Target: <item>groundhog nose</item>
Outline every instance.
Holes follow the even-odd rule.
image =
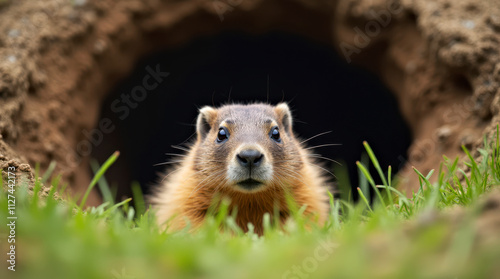
[[[246,167],[256,167],[260,165],[262,161],[263,157],[263,154],[257,150],[251,149],[247,150],[244,150],[240,152],[240,153],[236,155],[237,159],[237,160],[241,166]]]

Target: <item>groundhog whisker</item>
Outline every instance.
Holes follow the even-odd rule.
[[[193,189],[188,197],[189,198],[200,189],[203,187],[205,181],[207,181],[210,177],[211,176],[207,176],[207,177],[200,181]]]
[[[275,162],[273,163],[304,163],[303,161],[290,159],[288,160],[273,161]]]
[[[164,182],[165,178],[166,179],[171,175],[176,172],[180,171],[181,169],[182,168],[177,168],[179,169],[176,169],[168,173],[161,181],[162,182]]]
[[[183,169],[181,168],[177,168],[179,169],[176,169],[172,171],[162,179],[162,182],[167,178],[174,173],[179,171]],[[186,179],[187,179],[193,176],[194,175],[198,174],[204,171],[205,170],[202,170],[195,172],[191,174],[187,177],[183,178]]]
[[[339,146],[343,144],[323,144],[321,145],[314,146],[310,147],[304,149],[307,150],[318,148],[324,147],[335,146]]]
[[[177,161],[171,160],[173,161],[169,161],[160,163],[153,165],[154,166],[169,165],[182,163],[185,161]],[[193,163],[195,164],[193,165],[206,165],[207,160],[206,162]],[[224,163],[224,161],[207,161],[209,162],[213,162]]]
[[[221,171],[214,173],[213,173],[202,180],[195,186],[193,190],[188,197],[188,198],[192,196],[191,195],[195,193],[205,185],[205,183],[211,184],[211,183],[214,179],[218,178],[219,175],[225,172],[225,170],[221,170]]]
[[[320,133],[307,139],[300,142],[301,145],[311,140],[320,136],[328,134],[334,131],[325,131],[327,132]]]
[[[190,152],[190,149],[186,147],[179,146],[173,145],[170,146],[173,148],[178,149],[186,152]]]
[[[166,162],[158,163],[153,165],[153,166],[157,166],[166,165],[175,164],[182,163],[182,161],[168,161]]]
[[[200,162],[197,163],[203,164],[201,163],[211,162],[222,163],[226,163],[226,161],[222,160],[195,160]]]
[[[322,169],[323,171],[327,172],[333,176],[335,178],[337,178],[332,172],[317,164],[307,161],[305,161],[305,163],[318,168]]]
[[[194,174],[197,174],[202,173],[206,175],[206,176],[199,184],[204,181],[211,178],[218,178],[218,175],[225,172],[225,170],[220,170],[217,172],[213,172],[211,171],[216,170],[219,168],[215,167],[209,167],[211,168],[206,168],[199,171]]]
[[[320,154],[312,153],[308,153],[302,154],[294,152],[292,152],[289,154],[300,156],[304,156],[314,158],[319,158],[327,160],[334,161],[335,163],[339,163],[337,161],[324,157],[323,158]]]
[[[184,154],[170,153],[165,153],[165,155],[170,156],[176,156],[185,157],[189,157],[188,155]]]
[[[330,174],[336,179],[338,178],[330,171],[316,164],[310,163],[308,163],[319,168]]]
[[[278,181],[278,180],[273,178],[271,181],[272,184],[278,185],[281,189],[282,190],[286,192],[285,186],[282,181]]]
[[[285,172],[287,171],[283,172],[280,175],[286,174],[290,176],[292,179],[296,179],[305,184],[302,177],[296,172]],[[283,182],[281,180],[280,183],[284,186]]]
[[[311,162],[306,161],[304,162],[300,161],[284,160],[282,161],[276,161],[279,162],[289,162],[300,163],[300,162],[308,164],[319,168],[327,172],[333,176],[333,177],[337,178],[333,173],[322,167],[317,164],[315,164]]]
[[[219,192],[220,188],[221,190],[222,188],[227,186],[227,180],[225,179],[223,179],[222,183],[223,181],[223,183],[218,184],[214,190],[214,194],[215,193]]]
[[[286,160],[274,161],[274,163],[283,163],[287,162],[294,163],[304,163],[304,161],[292,160],[291,158],[290,160]],[[334,160],[328,158],[317,156],[312,157],[314,158],[321,159],[330,161],[338,164],[341,165],[340,163]],[[311,164],[313,163],[311,162],[306,162]]]
[[[309,187],[311,186],[307,185],[303,179],[303,175],[295,171],[288,169],[290,170],[283,170],[277,171],[277,173],[282,172],[284,174],[291,174],[292,178],[297,179],[304,184],[305,184]]]
[[[339,162],[335,160],[328,158],[315,154],[311,154],[309,155],[305,155],[307,156],[320,159],[327,160],[337,164],[341,166],[343,165]]]

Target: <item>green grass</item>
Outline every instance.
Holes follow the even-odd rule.
[[[391,167],[383,170],[368,144],[364,143],[368,157],[357,165],[364,180],[358,189],[361,198],[358,204],[343,200],[330,200],[332,210],[329,221],[323,228],[310,224],[311,229],[305,229],[307,221],[301,218],[299,209],[283,231],[272,226],[268,217],[265,222],[266,230],[263,238],[251,233],[244,234],[235,224],[232,218],[224,215],[224,210],[219,210],[219,215],[210,217],[203,228],[195,233],[165,233],[159,230],[150,211],[145,211],[141,192],[134,186],[134,197],[138,200],[137,211],[128,204],[130,200],[115,205],[108,194],[106,203],[96,208],[83,210],[85,199],[79,204],[52,198],[56,189],[60,189],[60,176],[51,180],[53,167],[35,183],[34,192],[40,191],[42,183],[54,185],[47,198],[40,199],[37,194],[31,196],[27,194],[25,182],[20,184],[16,192],[16,272],[9,271],[4,263],[0,272],[1,278],[492,278],[500,276],[500,236],[486,244],[478,240],[475,223],[480,213],[480,197],[500,182],[500,150],[498,136],[492,147],[485,142],[481,161],[476,161],[465,148],[467,173],[461,169],[462,161],[444,158],[440,170],[424,174],[414,169],[421,182],[421,188],[408,198],[392,186]],[[119,154],[114,154],[99,170],[89,189],[98,184],[101,189],[108,187],[102,176]],[[7,194],[4,190],[0,198],[0,220],[7,220]],[[2,256],[8,253],[6,225],[1,224],[0,229]],[[375,167],[384,185],[376,185],[368,170],[368,162]],[[368,187],[372,187],[375,193],[374,202],[369,204]],[[430,183],[431,176],[435,176],[438,182]]]

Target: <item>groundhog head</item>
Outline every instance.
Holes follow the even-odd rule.
[[[223,106],[217,109],[210,107],[203,107],[200,111],[197,121],[197,145],[194,168],[200,176],[200,188],[204,185],[217,185],[215,191],[224,189],[248,193],[257,192],[274,187],[286,188],[294,184],[294,180],[300,180],[300,169],[303,163],[299,150],[299,144],[294,136],[292,129],[292,118],[288,104],[282,103],[275,106],[260,104]]]

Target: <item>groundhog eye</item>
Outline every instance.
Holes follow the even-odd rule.
[[[228,139],[229,135],[228,130],[227,132],[226,128],[221,127],[219,130],[217,137],[217,142],[220,143],[221,143]]]
[[[278,127],[274,127],[271,131],[271,138],[277,142],[281,142],[280,132],[279,131]]]

